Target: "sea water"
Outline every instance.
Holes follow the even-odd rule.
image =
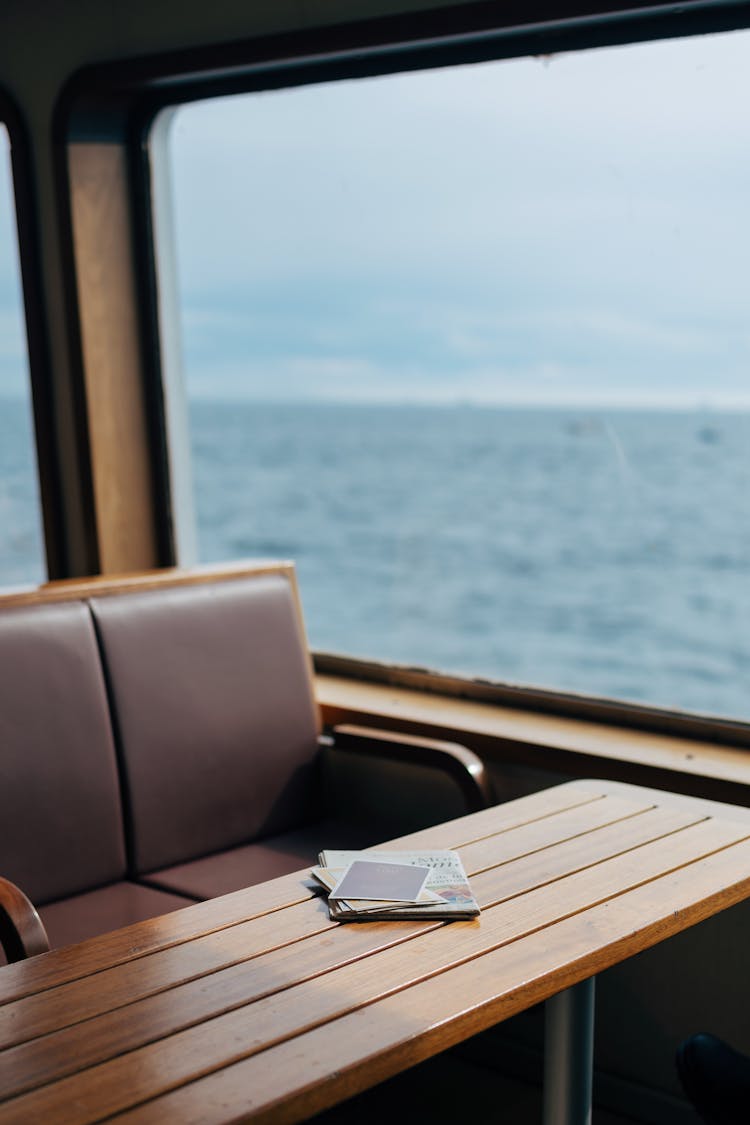
[[[311,644],[314,648],[472,675],[741,717],[750,717],[750,415],[697,411],[612,411],[419,406],[281,405],[194,402],[192,409],[193,456],[200,552],[203,561],[258,555],[295,559]]]
[[[37,474],[34,458],[33,429],[31,407],[28,399],[19,397],[0,397],[0,586],[35,584],[46,578]]]
[[[286,405],[194,401],[191,406],[192,466],[201,562],[258,556],[295,559],[310,641],[313,648],[471,675],[750,719],[750,415],[745,413],[300,404]],[[23,403],[5,401],[0,412],[0,582],[38,582],[44,573],[36,481],[31,455],[30,412]]]

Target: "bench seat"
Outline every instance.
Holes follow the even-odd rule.
[[[194,900],[189,897],[167,892],[132,881],[122,880],[110,885],[72,896],[39,907],[39,914],[48,936],[50,947],[55,948],[75,943],[108,931],[159,916],[188,905]]]
[[[307,826],[284,833],[150,873],[145,878],[149,885],[200,900],[213,897],[314,865],[322,847],[355,849],[368,847],[378,842],[380,837],[372,826],[352,824],[330,816]]]
[[[0,873],[36,905],[53,947],[64,945],[312,865],[322,848],[362,848],[481,807],[489,801],[481,761],[460,747],[351,728],[322,732],[292,565],[283,563],[235,570],[158,572],[136,579],[50,584],[27,602],[0,597],[0,865]]]

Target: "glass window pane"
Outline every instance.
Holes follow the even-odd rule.
[[[43,547],[27,352],[23,313],[8,134],[0,123],[0,585],[21,585],[38,583],[46,577]]]
[[[748,33],[738,33],[321,85],[201,103],[178,111],[171,142],[185,377],[189,400],[200,556],[207,561],[255,554],[295,558],[313,647],[508,680],[748,717],[750,662],[750,385],[750,223],[750,118],[746,113]]]

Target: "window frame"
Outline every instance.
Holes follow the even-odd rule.
[[[66,532],[62,480],[56,469],[60,457],[53,411],[54,392],[51,374],[50,351],[44,308],[42,279],[40,270],[38,233],[34,208],[34,181],[28,132],[17,104],[8,91],[0,84],[0,120],[7,130],[9,141],[12,190],[17,236],[24,331],[28,361],[34,440],[40,503],[44,558],[47,574],[52,575],[63,570],[66,553]]]
[[[87,67],[72,77],[58,102],[55,121],[71,288],[74,292],[86,247],[77,237],[70,211],[84,175],[70,157],[78,144],[96,159],[111,145],[121,153],[118,175],[110,187],[119,193],[133,256],[125,267],[134,355],[138,356],[142,399],[134,408],[130,434],[142,460],[146,494],[132,499],[132,509],[144,525],[142,565],[166,566],[177,561],[181,510],[174,500],[159,318],[158,268],[154,246],[154,164],[164,157],[164,139],[152,126],[168,108],[202,99],[403,71],[750,28],[750,0],[688,0],[683,4],[634,1],[627,10],[614,3],[500,4],[475,2],[163,53],[135,60]],[[566,693],[491,684],[483,686],[498,704],[554,714],[583,716],[614,725],[671,732],[750,749],[750,725]],[[378,670],[364,662],[335,657],[337,674],[409,685],[409,673],[400,669]],[[477,685],[425,672],[422,688],[476,696]],[[123,486],[122,467],[92,465],[92,492]],[[86,358],[79,339],[77,358],[80,394],[88,406],[88,425],[95,432],[98,423],[86,387]],[[103,573],[116,567],[123,557],[114,549],[110,565],[101,565],[103,546],[118,530],[97,525],[96,560]],[[85,316],[88,296],[79,290],[79,303]],[[330,670],[329,658],[318,657],[320,667]],[[121,316],[122,304],[108,313]]]

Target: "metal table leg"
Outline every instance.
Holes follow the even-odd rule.
[[[543,1119],[544,1125],[591,1125],[594,1024],[594,976],[548,999],[545,1008],[545,1046]]]

